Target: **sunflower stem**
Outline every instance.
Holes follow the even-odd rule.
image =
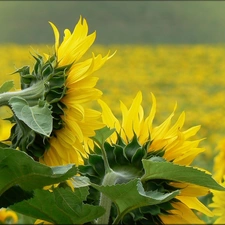
[[[0,94],[0,106],[9,106],[9,102],[10,98],[14,97],[15,96],[24,98],[30,105],[34,105],[37,104],[39,99],[43,97],[45,89],[44,82],[42,81],[40,81],[28,88],[22,90],[11,92],[5,92]]]
[[[103,207],[106,211],[104,215],[98,218],[96,224],[107,224],[109,223],[109,219],[110,215],[111,207],[112,202],[110,198],[109,198],[105,195],[102,192],[100,195],[100,200],[99,205]],[[105,176],[102,183],[103,186],[110,185],[114,185],[118,176],[112,169],[111,172],[105,174]]]
[[[104,146],[104,144],[102,144],[101,147],[102,154],[104,162],[105,170],[105,174],[112,173],[113,173],[113,171],[110,167],[106,152]]]

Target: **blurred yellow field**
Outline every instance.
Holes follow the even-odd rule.
[[[225,121],[224,116],[225,104],[225,46],[219,45],[212,46],[202,45],[160,45],[156,46],[144,45],[121,45],[97,46],[92,48],[87,57],[93,52],[96,54],[106,54],[109,50],[112,52],[117,51],[114,57],[109,60],[95,75],[99,77],[98,88],[103,91],[103,98],[110,106],[115,114],[119,115],[120,110],[118,105],[120,100],[129,105],[138,91],[141,90],[143,94],[143,104],[147,115],[151,106],[151,91],[155,95],[157,102],[157,111],[155,121],[156,125],[162,123],[170,114],[177,102],[176,117],[185,110],[186,116],[185,128],[201,124],[201,129],[197,136],[200,138],[207,138],[199,145],[206,148],[206,152],[195,162],[210,170],[212,169],[212,159],[216,153],[215,149],[218,142],[225,137]],[[0,48],[0,62],[1,72],[0,81],[1,85],[5,80],[15,80],[15,87],[19,89],[19,75],[9,75],[19,68],[25,65],[34,66],[34,61],[30,53],[44,53],[52,52],[51,46],[43,45],[34,46],[2,45]],[[5,109],[1,111],[1,115],[5,114]]]

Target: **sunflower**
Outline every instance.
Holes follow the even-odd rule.
[[[14,126],[11,131],[11,137],[12,147],[25,151],[35,159],[49,166],[66,165],[64,164],[74,163],[78,165],[83,163],[83,157],[87,156],[88,150],[85,146],[92,140],[88,138],[95,135],[95,130],[100,128],[104,125],[100,120],[101,113],[89,108],[87,103],[95,101],[102,95],[101,91],[95,88],[98,78],[91,75],[96,71],[101,68],[106,61],[113,56],[109,53],[105,56],[92,54],[92,58],[81,59],[93,43],[97,33],[88,34],[88,26],[86,20],[81,17],[72,32],[66,28],[64,31],[64,40],[60,43],[60,35],[58,30],[54,24],[50,22],[55,37],[54,54],[50,55],[44,54],[44,56],[37,55],[34,56],[36,63],[32,72],[30,72],[30,68],[26,66],[16,71],[20,73],[22,91],[18,93],[26,100],[30,107],[45,106],[51,111],[52,121],[52,131],[47,135],[33,130],[26,124],[14,116]]]
[[[215,191],[217,190],[212,190],[213,197],[212,198],[212,202],[213,203],[209,204],[209,207],[213,208],[212,210],[214,214],[217,218],[216,219],[214,222],[214,224],[224,224],[225,218],[225,196],[223,192]],[[225,187],[225,183],[224,181],[220,184],[224,187]],[[223,177],[223,180],[225,180],[225,177]]]
[[[131,107],[128,109],[121,101],[120,106],[122,114],[122,122],[120,123],[118,119],[114,116],[112,112],[105,102],[98,100],[99,103],[102,109],[102,117],[103,121],[107,126],[111,128],[115,128],[117,132],[121,135],[122,139],[127,142],[132,139],[135,133],[137,136],[140,144],[145,144],[151,137],[151,144],[148,150],[150,152],[158,151],[163,149],[164,153],[163,157],[168,161],[171,161],[177,164],[184,165],[190,165],[198,154],[204,151],[204,149],[198,147],[198,145],[202,139],[198,140],[190,141],[188,139],[196,134],[200,128],[200,126],[196,126],[184,131],[181,131],[185,121],[185,114],[183,111],[177,120],[172,127],[171,125],[171,121],[175,113],[176,104],[173,111],[165,121],[161,124],[157,126],[153,127],[153,122],[156,112],[156,99],[152,93],[152,107],[148,116],[144,119],[144,113],[143,109],[141,105],[142,99],[142,93],[138,92],[132,103]],[[110,142],[115,143],[118,137],[115,132],[110,138]]]
[[[219,183],[220,182],[224,181],[225,169],[224,161],[225,159],[225,139],[224,139],[220,141],[217,147],[218,153],[214,159],[214,167],[213,169],[215,181],[216,179]]]
[[[128,144],[132,142],[134,136],[137,137],[139,144],[145,147],[147,142],[149,143],[147,151],[149,155],[159,155],[167,161],[180,165],[189,166],[193,161],[197,155],[203,151],[203,149],[198,147],[198,145],[201,140],[190,140],[191,137],[195,135],[200,128],[200,126],[196,126],[183,131],[182,130],[185,119],[185,115],[183,111],[175,123],[171,125],[176,108],[176,104],[173,111],[163,123],[157,126],[153,126],[153,122],[156,112],[156,99],[152,93],[152,106],[149,114],[145,119],[142,104],[142,93],[138,92],[132,103],[130,108],[127,108],[123,102],[120,103],[120,106],[122,114],[122,121],[120,122],[114,115],[106,103],[101,100],[98,101],[102,109],[102,119],[105,125],[116,130],[107,140],[111,145],[116,146],[118,145],[118,138],[122,139],[124,143]],[[162,208],[160,213],[157,215],[158,219],[153,219],[159,223],[170,224],[196,224],[205,223],[194,213],[193,209],[208,216],[213,216],[212,212],[198,200],[198,196],[203,196],[209,193],[209,189],[201,186],[185,183],[169,182],[168,186],[181,190],[179,195],[174,198],[169,208]]]
[[[67,65],[71,65],[66,74],[66,78],[65,85],[67,90],[61,101],[65,107],[61,116],[64,125],[61,129],[54,131],[54,135],[50,139],[50,148],[44,154],[40,161],[48,165],[62,165],[70,163],[82,164],[82,156],[85,157],[87,153],[84,147],[87,143],[90,137],[95,134],[95,130],[100,128],[104,125],[98,120],[100,117],[100,112],[85,107],[85,103],[98,99],[102,95],[101,91],[95,88],[96,83],[98,79],[97,77],[93,77],[90,75],[97,70],[110,58],[109,54],[104,57],[100,55],[95,56],[94,53],[92,58],[80,62],[81,58],[94,42],[96,36],[95,32],[89,35],[88,34],[88,26],[85,19],[80,18],[72,33],[67,28],[64,32],[65,35],[62,44],[59,43],[59,33],[54,24],[50,23],[53,29],[55,37],[55,50],[57,58],[57,67],[63,67]]]
[[[1,208],[0,211],[0,224],[16,224],[18,221],[18,217],[16,213],[11,210],[5,209],[6,208]]]

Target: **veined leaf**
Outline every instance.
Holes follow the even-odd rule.
[[[14,86],[14,82],[11,80],[5,82],[1,85],[0,89],[0,93],[3,93],[8,91]]]
[[[36,132],[42,134],[49,137],[52,131],[53,121],[50,108],[49,107],[47,103],[41,106],[40,105],[30,106],[29,105],[27,101],[21,97],[15,97],[17,96],[10,98],[9,102],[16,116],[21,120],[29,127]]]
[[[169,201],[170,200],[180,193],[179,189],[170,193],[162,193],[157,191],[153,191],[145,192],[145,191],[140,180],[141,179],[135,179],[128,182],[129,183],[118,184],[110,186],[101,186],[94,184],[92,184],[92,186],[101,192],[113,201],[117,206],[119,211],[119,215],[124,215],[133,209],[145,206],[154,205]]]
[[[206,173],[202,171],[189,166],[183,166],[175,164],[171,162],[161,161],[142,160],[144,169],[145,169],[145,173],[141,180],[162,179],[164,179],[173,181],[190,183],[210,188],[210,189],[221,190],[225,191],[225,188],[221,186],[213,179],[211,175]]]
[[[56,224],[83,224],[92,221],[100,216],[104,214],[105,211],[102,207],[85,204],[83,202],[86,198],[88,194],[88,187],[81,188],[77,188],[74,192],[69,188],[57,188],[52,190],[52,192],[44,190],[38,190],[38,189],[34,191],[34,197],[28,200],[22,201],[24,202],[17,203],[10,207],[13,210],[28,216],[44,220]]]
[[[31,198],[33,195],[33,191],[25,191],[17,185],[14,185],[14,186],[8,189],[1,195],[0,196],[0,207],[4,207],[5,208],[10,207],[10,205],[12,205],[18,202]]]
[[[74,187],[76,188],[85,187],[90,185],[90,181],[88,177],[84,176],[74,176],[71,180]]]
[[[77,174],[77,168],[71,164],[64,166],[49,167],[35,161],[29,156],[24,152],[8,148],[0,148],[0,196],[7,190],[11,187],[15,185],[19,185],[23,190],[28,191],[33,190],[37,188],[41,188],[45,186],[57,183],[64,181],[73,176]]]

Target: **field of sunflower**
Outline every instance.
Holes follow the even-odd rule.
[[[216,148],[218,144],[225,136],[224,101],[225,103],[225,82],[224,78],[225,70],[225,46],[219,45],[210,46],[208,45],[158,45],[154,46],[148,45],[108,45],[110,46],[94,45],[85,56],[90,57],[92,52],[106,54],[110,48],[111,52],[117,51],[115,55],[107,62],[105,66],[93,74],[100,78],[99,79],[97,86],[103,93],[102,99],[110,105],[115,115],[120,117],[120,111],[119,104],[120,100],[129,105],[139,90],[143,93],[143,100],[142,104],[147,114],[152,105],[151,92],[155,95],[157,102],[157,109],[154,123],[159,124],[163,122],[170,114],[177,102],[177,106],[174,120],[183,111],[185,111],[185,120],[184,129],[196,125],[202,125],[197,137],[205,139],[199,145],[207,150],[197,158],[195,164],[212,171],[213,165],[213,159],[217,152]],[[33,65],[33,59],[29,51],[33,54],[45,52],[46,53],[52,52],[52,46],[46,45],[0,45],[0,59],[1,73],[0,81],[1,85],[5,80],[14,80],[17,88],[19,88],[19,74],[9,75],[17,69],[25,65]],[[6,114],[7,109],[1,109],[1,115]],[[93,105],[94,108],[99,106]]]
[[[12,121],[16,123],[12,130],[10,139],[13,149],[7,148],[7,142],[2,149],[2,178],[4,178],[4,171],[14,171],[17,166],[40,177],[41,184],[28,179],[22,191],[28,199],[24,206],[34,205],[34,212],[25,215],[58,223],[65,222],[65,218],[74,223],[83,223],[96,219],[97,224],[116,223],[128,224],[132,221],[141,220],[145,225],[146,219],[154,224],[186,222],[197,223],[204,221],[211,222],[207,217],[214,216],[204,205],[209,203],[207,196],[209,188],[213,188],[214,199],[218,198],[211,207],[215,208],[215,215],[222,215],[217,210],[220,198],[217,192],[225,189],[215,182],[205,170],[215,173],[215,167],[219,171],[216,175],[219,182],[224,174],[224,167],[218,168],[223,156],[220,151],[220,157],[213,161],[218,154],[217,147],[225,137],[224,131],[225,125],[223,114],[225,97],[223,92],[225,68],[223,62],[225,58],[225,46],[189,45],[96,45],[89,49],[95,38],[95,33],[87,36],[87,24],[81,17],[73,34],[66,30],[63,43],[59,45],[59,34],[57,28],[51,23],[55,37],[55,46],[41,45],[30,46],[24,45],[0,45],[1,85],[7,80],[13,80],[15,84],[14,89],[23,89],[16,93],[3,93],[11,87],[1,86],[1,106],[10,105],[14,114]],[[53,202],[46,201],[46,210],[50,210],[47,204],[59,206],[63,214],[58,218],[56,211],[48,216],[34,214],[39,202],[46,197],[51,196]],[[64,188],[65,182],[51,188],[51,193],[47,190],[36,190],[36,188],[59,183],[53,179],[59,175],[60,166],[71,167],[71,179]],[[82,211],[84,217],[76,215],[76,201],[70,201],[69,195],[74,200],[81,192],[87,203]],[[9,121],[1,120],[1,140],[5,140],[9,135]],[[2,187],[1,206],[11,205],[10,199],[15,201]],[[54,178],[46,181],[40,173],[32,170],[40,167],[51,172],[43,175]],[[0,118],[9,117],[11,111],[7,108],[1,107]],[[98,214],[90,214],[86,222],[87,207],[98,208]],[[20,213],[20,198],[18,203],[9,207]],[[17,184],[9,190],[13,192],[18,185],[17,174],[11,175]],[[32,160],[19,151],[15,151],[16,147],[26,152],[34,159]],[[23,159],[17,163],[11,163],[18,154]],[[204,153],[197,157],[191,167],[190,164],[202,149],[206,149]],[[26,65],[33,65],[33,55],[36,60],[35,66],[30,71]],[[101,114],[92,109],[102,110],[102,123],[97,121]],[[202,205],[197,196],[206,196]],[[88,49],[83,62],[78,61]],[[33,195],[25,190],[34,187]],[[73,213],[67,217],[67,210],[72,208]],[[99,202],[98,195],[94,194],[97,189],[101,193]],[[99,101],[91,101],[99,98],[101,91],[104,93]],[[48,60],[45,62],[41,56],[43,52]],[[12,73],[16,70],[21,74],[21,82],[18,74]],[[118,132],[113,134],[109,128],[114,128]],[[2,211],[5,221],[8,212]],[[57,200],[62,197],[66,204]],[[97,90],[94,87],[98,78]],[[127,188],[131,191],[122,194]],[[197,210],[198,218],[192,209]],[[105,62],[106,64],[102,69],[98,70]],[[92,155],[87,153],[93,148]],[[107,127],[101,130],[104,123]],[[196,170],[193,165],[202,169]],[[95,71],[94,77],[89,77]],[[198,140],[191,137],[196,135]],[[88,108],[83,107],[87,103]],[[118,119],[122,119],[121,124]]]

